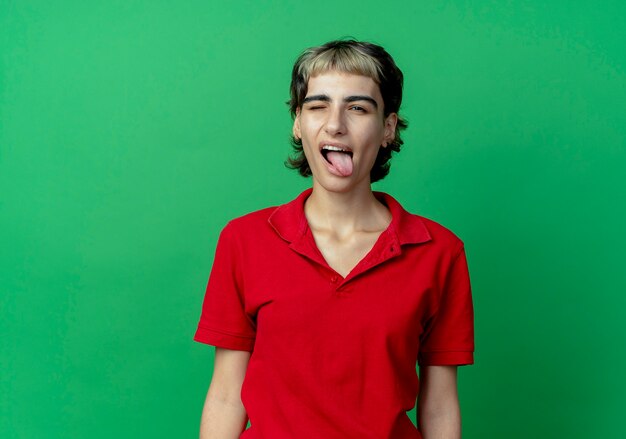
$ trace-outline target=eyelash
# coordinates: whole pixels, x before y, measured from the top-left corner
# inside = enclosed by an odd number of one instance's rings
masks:
[[[351,109],[355,109],[357,111],[365,113],[367,110],[363,107],[358,105],[354,105],[349,108]]]

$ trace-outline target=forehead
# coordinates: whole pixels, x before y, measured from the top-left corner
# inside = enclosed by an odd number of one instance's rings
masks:
[[[366,95],[372,97],[380,104],[382,104],[382,97],[379,86],[375,80],[368,76],[332,70],[319,73],[310,77],[307,86],[307,96],[324,94],[332,98],[333,96],[340,97],[359,95]]]

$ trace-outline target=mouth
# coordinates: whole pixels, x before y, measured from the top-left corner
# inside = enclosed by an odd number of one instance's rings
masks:
[[[353,170],[353,163],[352,161],[353,153],[348,147],[328,144],[322,144],[320,151],[327,163],[330,171],[334,174],[338,176],[346,177],[351,175]]]
[[[321,153],[326,161],[332,164],[332,162],[329,158],[329,153],[336,153],[348,155],[351,159],[354,153],[348,148],[331,145],[323,145],[321,148]]]

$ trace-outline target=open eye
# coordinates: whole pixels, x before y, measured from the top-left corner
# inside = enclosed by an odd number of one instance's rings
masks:
[[[352,105],[348,108],[351,110],[353,110],[355,111],[364,113],[367,112],[367,109],[364,107],[360,105]]]

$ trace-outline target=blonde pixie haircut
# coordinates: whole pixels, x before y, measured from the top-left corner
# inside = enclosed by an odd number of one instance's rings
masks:
[[[337,71],[371,77],[379,86],[383,100],[385,117],[392,113],[398,113],[402,102],[403,75],[391,56],[380,46],[371,43],[358,41],[350,39],[332,41],[320,46],[307,49],[298,57],[293,68],[290,89],[290,99],[288,103],[292,117],[295,118],[297,109],[301,107],[307,92],[308,81],[312,76],[329,71]],[[380,180],[388,174],[390,167],[390,160],[392,152],[399,152],[403,142],[399,132],[406,129],[408,125],[406,121],[398,115],[398,120],[394,140],[385,148],[380,148],[377,158],[370,174],[371,183]],[[289,168],[296,169],[303,176],[307,177],[311,175],[311,170],[304,154],[301,140],[292,136],[291,142],[294,152],[285,163]]]

